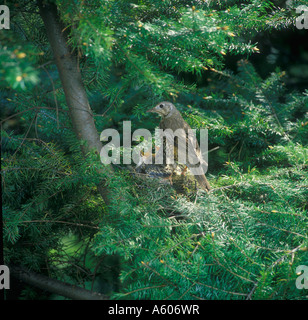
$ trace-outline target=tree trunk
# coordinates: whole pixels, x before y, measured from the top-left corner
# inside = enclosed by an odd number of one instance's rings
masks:
[[[93,116],[82,80],[76,56],[73,53],[67,42],[68,37],[64,27],[61,22],[58,14],[56,5],[42,0],[38,0],[40,14],[44,22],[48,39],[53,52],[60,79],[63,87],[67,104],[69,108],[71,121],[76,135],[78,139],[86,141],[86,145],[81,148],[84,155],[93,150],[99,156],[102,146],[95,125]],[[107,187],[102,183],[97,187],[106,204],[109,205],[108,192]],[[107,171],[107,175],[111,175],[113,170],[111,166],[102,166],[101,172]]]

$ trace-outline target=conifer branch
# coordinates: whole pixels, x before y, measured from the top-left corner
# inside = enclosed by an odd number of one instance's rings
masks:
[[[9,268],[12,275],[28,284],[49,292],[63,296],[69,299],[76,300],[108,300],[107,296],[99,293],[90,291],[77,286],[66,283],[58,280],[50,278],[41,274],[35,273],[21,266],[11,265],[10,264]]]

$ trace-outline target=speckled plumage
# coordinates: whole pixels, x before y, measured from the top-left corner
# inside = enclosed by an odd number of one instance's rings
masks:
[[[180,113],[172,103],[165,101],[160,103],[153,108],[147,111],[158,113],[162,118],[159,127],[164,130],[170,129],[174,132],[178,129],[183,129],[183,135],[180,135],[186,143],[187,147],[186,152],[189,150],[189,156],[192,161],[191,164],[188,159],[186,164],[188,168],[192,170],[197,167],[196,163],[203,163],[207,168],[207,165],[202,158],[200,148],[197,140],[195,146],[191,139],[188,135],[188,130],[191,129],[187,122],[183,118]],[[203,173],[201,174],[194,174],[194,176],[201,188],[207,191],[211,190],[210,189],[210,185]],[[176,142],[174,148],[175,152],[179,152]]]

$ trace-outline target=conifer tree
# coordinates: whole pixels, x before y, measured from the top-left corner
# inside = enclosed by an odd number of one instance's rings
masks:
[[[45,289],[58,294],[56,282],[63,281],[115,298],[148,299],[304,299],[305,292],[296,288],[296,266],[308,265],[307,246],[307,180],[308,92],[290,92],[285,85],[286,73],[278,69],[262,78],[249,58],[262,54],[255,39],[257,35],[295,29],[296,9],[306,1],[293,1],[283,8],[270,1],[137,0],[133,1],[6,1],[11,13],[10,30],[0,30],[0,57],[1,141],[4,254],[5,264],[11,265],[13,270],[31,270],[30,274],[38,273],[28,282],[44,289],[44,275],[50,278]],[[153,131],[159,120],[150,117],[145,111],[161,100],[169,100],[176,104],[192,128],[209,128],[209,145],[214,151],[209,154],[209,178],[213,190],[208,194],[193,188],[179,194],[173,187],[152,179],[139,179],[123,166],[103,166],[97,157],[102,143],[98,139],[101,130],[111,127],[121,131],[123,120],[132,120],[132,130],[143,127]],[[21,295],[25,298],[38,298],[37,292],[27,286]],[[237,71],[226,68],[227,58],[237,58]],[[56,298],[45,293],[43,298]]]

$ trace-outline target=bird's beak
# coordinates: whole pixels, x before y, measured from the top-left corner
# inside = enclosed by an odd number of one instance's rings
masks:
[[[155,108],[156,107],[153,108],[146,111],[147,112],[157,112]]]

